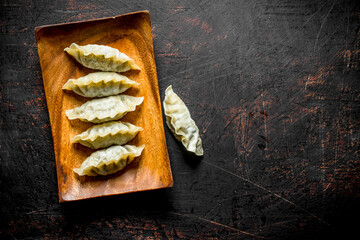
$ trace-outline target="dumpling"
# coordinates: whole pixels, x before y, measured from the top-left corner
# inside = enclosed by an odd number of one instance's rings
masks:
[[[90,100],[78,107],[71,109],[65,111],[66,116],[71,120],[78,119],[85,122],[101,123],[109,121],[117,120],[123,117],[127,113],[135,110],[137,105],[140,105],[143,101],[144,97],[135,97],[127,95],[119,95]]]
[[[202,141],[199,135],[199,130],[191,116],[189,111],[185,104],[173,90],[171,85],[165,90],[165,98],[163,104],[165,112],[166,118],[166,122],[168,126],[178,140],[182,142],[182,143],[188,151],[192,152],[199,156],[203,155]]]
[[[101,150],[97,151],[92,154],[81,164],[80,168],[73,169],[74,172],[81,176],[87,175],[88,176],[107,175],[112,174],[123,169],[127,165],[131,163],[134,159],[136,157],[140,156],[145,146],[145,145],[138,146],[129,145],[121,146],[113,146],[106,149]]]
[[[122,145],[133,139],[137,134],[139,132],[143,130],[143,128],[134,125],[130,123],[118,121],[119,122],[109,122],[91,127],[82,133],[78,135],[71,139],[71,143],[79,143],[83,145],[93,149],[104,148],[108,147],[112,145]]]
[[[140,70],[140,68],[135,64],[134,60],[130,58],[125,54],[114,48],[108,46],[93,44],[82,46],[77,45],[76,43],[72,43],[69,47],[65,48],[64,50],[75,58],[79,63],[88,68],[100,70],[104,71],[119,72],[124,72],[133,69]]]
[[[114,72],[94,72],[96,73],[91,73],[83,77],[76,79],[69,79],[65,84],[62,89],[71,90],[80,95],[84,97],[102,97],[107,96],[116,95],[125,91],[134,85],[140,85],[136,82],[131,80],[125,76]]]

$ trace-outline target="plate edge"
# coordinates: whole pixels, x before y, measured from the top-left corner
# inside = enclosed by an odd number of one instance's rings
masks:
[[[141,11],[137,11],[123,14],[110,17],[99,18],[81,21],[67,22],[63,23],[51,24],[47,25],[37,26],[34,28],[35,34],[36,35],[37,35],[39,31],[45,28],[48,28],[61,26],[75,24],[91,22],[102,21],[112,19],[116,20],[115,19],[126,16],[138,14],[143,14],[150,15],[150,14],[149,10],[139,10]]]

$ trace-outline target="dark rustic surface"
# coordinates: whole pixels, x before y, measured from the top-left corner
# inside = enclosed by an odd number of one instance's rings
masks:
[[[359,120],[360,116],[359,70],[360,52],[360,7],[358,1],[294,1],[215,1],[210,0],[192,1],[94,1],[57,1],[1,0],[0,165],[0,239],[62,238],[90,239],[151,238],[298,239],[320,239],[333,235],[344,236],[356,232],[359,225],[360,201]],[[203,139],[205,154],[201,162],[186,154],[166,127],[166,134],[174,180],[174,188],[63,204],[58,203],[55,163],[50,128],[34,34],[34,26],[113,16],[137,10],[150,10],[160,89],[163,100],[165,88],[171,84],[188,106],[199,127]]]

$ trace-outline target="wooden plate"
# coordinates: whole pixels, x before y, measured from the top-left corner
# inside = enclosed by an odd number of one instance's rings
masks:
[[[59,200],[61,202],[134,192],[169,187],[173,187],[173,181],[167,149],[163,123],[160,97],[154,55],[149,11],[141,11],[113,17],[88,21],[37,27],[35,30],[38,50],[51,126],[54,146],[57,173]],[[90,177],[79,177],[73,172],[73,168],[79,167],[84,160],[94,151],[80,145],[70,143],[70,138],[93,125],[89,123],[84,123],[78,120],[69,121],[65,115],[65,110],[73,108],[80,105],[90,99],[81,97],[71,92],[63,92],[62,87],[69,78],[77,78],[96,71],[84,67],[75,61],[71,56],[64,52],[64,48],[74,42],[80,45],[93,44],[107,45],[118,49],[132,58],[142,71],[130,71],[123,74],[138,82],[140,86],[127,90],[125,94],[136,96],[144,96],[144,102],[133,112],[129,113],[120,120],[129,122],[141,127],[145,130],[141,132],[128,144],[138,145],[145,144],[145,148],[141,156],[137,158],[123,170],[110,176]]]

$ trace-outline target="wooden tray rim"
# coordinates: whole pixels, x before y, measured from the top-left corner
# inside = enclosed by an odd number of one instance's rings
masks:
[[[149,18],[150,25],[151,23],[150,12],[147,10],[139,10],[141,11],[137,11],[118,15],[112,17],[108,17],[92,19],[89,20],[79,21],[60,23],[37,26],[34,28],[35,32],[36,44],[38,44],[38,32],[42,30],[42,29],[69,25],[78,24],[108,20],[112,19],[115,20],[118,18],[131,15],[142,14],[146,14]],[[168,188],[172,188],[173,186],[173,178],[172,171],[170,163],[170,158],[168,158],[169,160],[169,171],[171,179],[171,181],[168,185],[161,187],[150,188],[141,190],[135,190],[129,191],[125,193],[113,193],[111,194],[94,196],[68,200],[63,199],[61,196],[59,186],[58,189],[58,193],[59,201],[60,203],[69,202],[73,202],[82,200],[98,198],[128,194],[139,192],[143,192],[147,191],[158,190]],[[58,171],[56,170],[57,179],[57,181],[59,181],[59,177],[57,173]],[[157,72],[155,70],[156,78],[158,81]],[[41,69],[42,77],[43,78],[44,77]],[[153,48],[152,48],[153,56],[154,54]],[[56,163],[56,169],[59,168],[58,167]],[[54,137],[52,133],[51,132],[52,138]],[[155,64],[155,69],[156,67],[156,62]],[[49,108],[47,107],[47,108],[49,112]],[[162,108],[161,110],[160,108],[161,112],[162,114]],[[40,66],[41,66],[41,62],[39,61],[40,62]],[[167,148],[166,151],[168,152]]]

